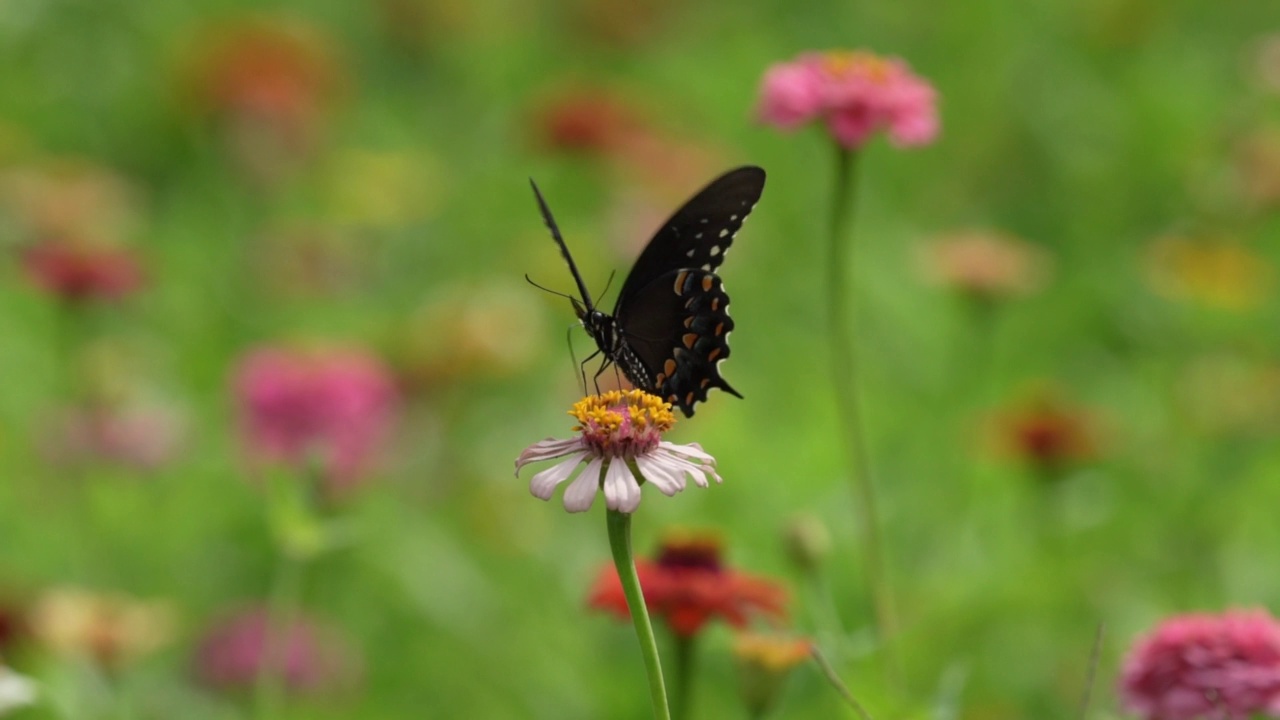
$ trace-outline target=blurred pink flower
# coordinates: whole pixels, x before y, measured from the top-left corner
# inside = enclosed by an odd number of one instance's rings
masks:
[[[204,685],[221,690],[249,689],[254,687],[260,674],[267,669],[267,653],[271,652],[274,667],[281,673],[284,688],[291,692],[303,694],[339,688],[350,683],[359,666],[351,651],[332,634],[307,617],[296,617],[286,630],[272,626],[266,608],[252,607],[240,611],[214,624],[200,641],[195,658],[195,675]]]
[[[377,358],[359,349],[332,349],[324,351],[304,351],[267,346],[250,352],[240,360],[235,370],[234,387],[239,407],[241,433],[251,456],[257,461],[278,462],[299,467],[318,459],[332,491],[355,485],[373,468],[397,418],[398,392],[390,370]]]
[[[25,274],[35,286],[50,294],[71,302],[95,300],[118,300],[140,289],[145,281],[139,260],[133,252],[125,247],[92,243],[80,243],[47,238],[22,250],[21,263]]]
[[[1124,707],[1148,720],[1243,720],[1255,715],[1280,718],[1280,624],[1265,611],[1228,611],[1220,615],[1190,614],[1169,618],[1133,646],[1123,666],[1119,687]]]
[[[113,463],[139,471],[154,470],[163,466],[173,458],[181,447],[185,434],[184,417],[174,408],[165,405],[132,403],[119,405],[102,404],[68,409],[58,418],[43,441],[43,453],[53,462],[63,464],[77,464],[97,461]]]
[[[924,145],[934,141],[939,131],[935,90],[928,82],[915,75],[904,61],[896,58],[883,58],[866,51],[806,53],[792,62],[776,64],[767,70],[763,79],[757,113],[762,122],[788,131],[816,119],[823,119],[835,140],[846,149],[855,149],[866,143],[875,132],[886,131],[894,145],[902,147]]]
[[[924,275],[935,284],[956,290],[978,299],[993,300],[1028,294],[1044,285],[1049,264],[1048,253],[1036,246],[1004,233],[978,230],[957,232],[938,237],[919,253],[919,264]]]

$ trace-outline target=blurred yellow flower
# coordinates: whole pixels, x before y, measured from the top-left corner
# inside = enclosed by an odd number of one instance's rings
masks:
[[[54,158],[31,164],[14,166],[0,172],[0,211],[12,219],[24,243],[52,240],[76,246],[109,246],[119,244],[137,231],[143,215],[140,193],[132,183],[112,169],[78,158]]]
[[[339,153],[332,159],[328,174],[328,189],[334,222],[377,228],[397,228],[432,214],[439,205],[442,188],[436,163],[420,153],[388,152],[349,149]]]
[[[749,717],[764,717],[777,703],[791,670],[812,655],[812,644],[806,639],[770,634],[742,633],[735,638],[733,650],[737,663],[740,681],[740,694],[748,710]]]
[[[426,301],[410,319],[401,335],[404,372],[416,386],[429,387],[461,377],[506,376],[519,371],[530,364],[543,347],[545,320],[540,303],[530,301],[527,287],[504,281],[492,281],[485,283],[460,283],[445,288]]]
[[[58,588],[46,592],[35,602],[30,621],[33,634],[37,641],[57,654],[90,658],[103,668],[115,669],[134,661],[162,647],[172,639],[174,620],[172,609],[167,602],[158,600],[142,601],[119,594],[101,594],[75,588]]]
[[[1154,292],[1169,298],[1190,300],[1216,309],[1242,311],[1257,307],[1267,298],[1273,282],[1273,269],[1263,257],[1251,249],[1237,242],[1220,237],[1193,238],[1170,236],[1153,241],[1144,258],[1148,280]]]

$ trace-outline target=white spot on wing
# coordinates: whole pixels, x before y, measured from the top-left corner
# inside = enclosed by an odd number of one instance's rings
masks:
[[[729,230],[728,228],[724,228],[720,230],[719,236],[720,238],[724,238],[728,236],[729,234]]]
[[[709,221],[709,219],[704,217],[698,221],[702,224],[707,224]]]
[[[729,219],[731,222],[736,221],[740,218],[737,214],[733,214],[731,215],[730,215]]]
[[[702,265],[702,270],[706,271],[710,271],[711,267],[709,263]]]
[[[691,249],[686,253],[686,257],[693,257],[696,251],[696,249]]]

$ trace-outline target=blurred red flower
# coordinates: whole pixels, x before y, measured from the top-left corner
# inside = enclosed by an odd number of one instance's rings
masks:
[[[847,150],[860,147],[878,132],[886,132],[894,144],[903,147],[930,144],[939,132],[935,90],[928,82],[915,75],[905,61],[895,58],[883,58],[867,51],[834,51],[823,53],[807,53],[790,62],[776,64],[767,70],[762,82],[757,113],[762,122],[786,130],[794,129],[816,119],[822,119],[835,140]]]
[[[117,300],[135,292],[143,286],[145,278],[139,260],[131,249],[104,244],[73,242],[49,238],[28,246],[21,253],[21,263],[24,271],[30,281],[41,290],[71,302],[95,300]]]
[[[373,469],[397,419],[398,391],[392,374],[378,358],[360,349],[299,350],[265,346],[247,353],[236,366],[233,383],[239,409],[241,436],[253,460],[280,463],[301,468],[310,462],[318,462],[331,490],[339,490],[357,484]]]
[[[775,581],[733,571],[722,566],[720,544],[715,539],[704,537],[665,539],[655,561],[637,560],[636,567],[646,604],[651,613],[664,619],[675,634],[682,637],[691,637],[697,634],[707,622],[719,618],[735,627],[743,627],[752,616],[759,615],[780,619],[786,615],[787,592]],[[590,594],[588,603],[590,607],[611,612],[621,618],[631,617],[616,569],[611,566],[601,572]]]
[[[1098,453],[1096,420],[1089,412],[1067,403],[1050,389],[1040,389],[1018,405],[1005,411],[997,416],[996,423],[999,444],[1004,451],[1026,462],[1037,470],[1054,473],[1075,463],[1093,459]]]
[[[195,673],[200,682],[209,687],[225,691],[254,688],[261,674],[272,668],[281,673],[284,688],[293,693],[306,694],[346,687],[353,681],[360,664],[350,649],[331,632],[307,617],[296,617],[286,630],[270,621],[267,609],[252,606],[224,618],[209,628],[200,641],[195,654]],[[276,661],[268,666],[268,651]]]
[[[1220,614],[1187,614],[1168,618],[1132,647],[1121,672],[1120,693],[1124,708],[1149,720],[1194,720],[1207,719],[1240,720],[1259,715],[1280,717],[1280,624],[1265,611],[1236,611]]]
[[[561,91],[544,102],[536,114],[535,126],[538,142],[549,149],[588,154],[606,155],[617,151],[627,135],[638,131],[643,124],[635,110],[604,88],[580,87]]]

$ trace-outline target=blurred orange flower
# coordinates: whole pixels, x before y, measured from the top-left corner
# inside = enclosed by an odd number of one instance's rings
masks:
[[[1245,198],[1253,205],[1263,209],[1268,209],[1280,206],[1280,128],[1271,127],[1256,130],[1241,137],[1236,143],[1234,151],[1234,170]]]
[[[1155,292],[1170,298],[1191,300],[1212,308],[1235,311],[1244,311],[1257,307],[1266,299],[1273,283],[1274,272],[1270,264],[1257,252],[1237,242],[1219,237],[1192,238],[1169,236],[1157,240],[1150,245],[1145,260],[1148,281]]]
[[[777,704],[786,680],[792,669],[809,658],[813,651],[811,642],[807,639],[781,635],[752,633],[741,633],[734,639],[733,650],[738,665],[740,694],[748,710],[749,717],[763,717]]]
[[[753,616],[761,616],[777,619],[785,617],[787,592],[775,581],[734,571],[721,565],[721,545],[713,536],[673,536],[664,540],[655,561],[636,560],[636,567],[646,604],[651,613],[663,619],[677,636],[691,637],[697,634],[707,622],[719,618],[735,627],[744,627]],[[611,566],[601,572],[590,594],[588,603],[591,607],[610,612],[623,619],[631,617],[616,570]]]
[[[57,158],[15,167],[0,172],[0,206],[16,227],[18,235],[28,244],[52,241],[97,247],[118,245],[138,231],[143,219],[142,201],[139,190],[119,173],[85,159]]]
[[[999,451],[1022,461],[1037,470],[1053,474],[1074,464],[1091,460],[1098,456],[1097,419],[1089,412],[1064,401],[1057,392],[1046,387],[1036,388],[1026,399],[997,414],[994,425]]]
[[[935,284],[962,292],[981,299],[990,300],[1028,294],[1041,288],[1045,283],[1050,262],[1047,253],[1041,249],[1005,233],[983,231],[964,231],[938,237],[919,253],[919,263],[924,276]]]
[[[271,181],[311,154],[319,143],[327,116],[342,94],[345,79],[331,41],[318,29],[295,17],[255,15],[206,29],[193,41],[182,69],[183,101],[189,113],[218,123],[225,134],[233,156],[255,179]]]
[[[102,594],[74,588],[61,588],[48,591],[36,600],[30,620],[33,635],[37,642],[57,653],[74,657],[88,657],[105,669],[116,670],[169,644],[173,636],[174,614],[168,602],[158,600],[142,601],[119,594]]]

